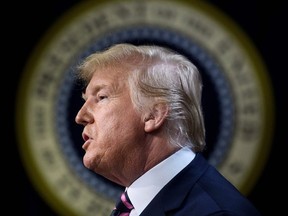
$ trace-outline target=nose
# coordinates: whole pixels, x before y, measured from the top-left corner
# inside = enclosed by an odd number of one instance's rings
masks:
[[[80,108],[80,109],[77,114],[75,118],[75,122],[78,124],[84,125],[84,126],[91,122],[93,119],[87,108],[84,103],[84,105]]]

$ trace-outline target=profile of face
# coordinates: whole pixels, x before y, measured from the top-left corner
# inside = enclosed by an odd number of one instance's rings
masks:
[[[145,122],[140,113],[135,110],[130,95],[127,79],[127,72],[112,68],[105,68],[94,73],[83,95],[84,103],[75,118],[76,123],[84,126],[82,136],[84,140],[82,147],[85,152],[83,159],[84,165],[89,169],[119,184],[124,185],[133,178],[143,172],[141,165],[145,162],[140,160],[140,155],[144,156],[148,148],[145,144],[146,135],[145,130]]]

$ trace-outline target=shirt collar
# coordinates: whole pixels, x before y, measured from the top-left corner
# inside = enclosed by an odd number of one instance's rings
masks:
[[[192,161],[196,154],[192,152],[192,150],[187,147],[184,147],[173,154],[142,175],[142,176],[135,181],[126,189],[129,197],[134,207],[134,212],[135,210],[139,216],[141,213],[161,189],[175,176]]]

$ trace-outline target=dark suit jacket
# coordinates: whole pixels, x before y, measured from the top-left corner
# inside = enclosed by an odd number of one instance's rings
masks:
[[[250,216],[259,216],[259,213],[247,199],[212,166],[208,162],[202,155],[198,153],[192,162],[168,183],[157,195],[144,210],[140,216],[196,216],[219,215]]]

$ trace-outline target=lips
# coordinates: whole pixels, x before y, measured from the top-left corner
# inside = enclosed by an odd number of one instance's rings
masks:
[[[85,142],[91,138],[87,135],[87,134],[83,132],[82,135],[82,137]]]
[[[91,140],[92,139],[88,136],[90,135],[87,135],[87,134],[83,132],[82,135],[83,140],[85,141],[83,145],[82,146],[83,149],[86,150]]]

